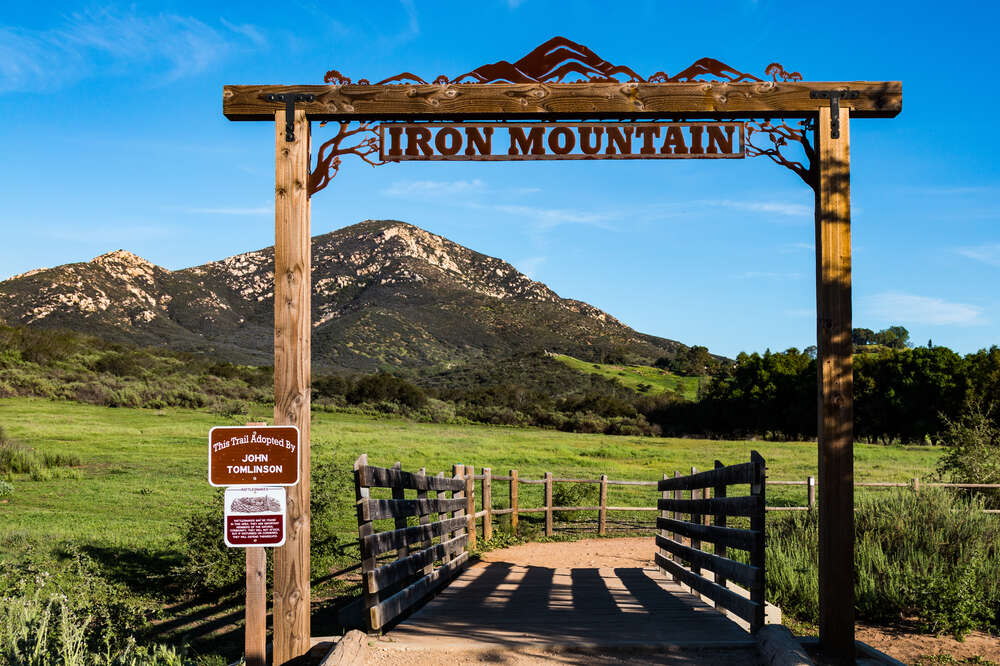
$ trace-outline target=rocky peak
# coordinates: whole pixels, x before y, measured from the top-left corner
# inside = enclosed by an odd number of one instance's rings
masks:
[[[103,269],[113,276],[126,281],[137,278],[149,282],[153,281],[154,273],[158,270],[164,270],[145,259],[126,250],[119,249],[94,257],[89,263]]]

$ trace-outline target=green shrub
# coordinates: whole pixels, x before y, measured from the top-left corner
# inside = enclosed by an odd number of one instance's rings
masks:
[[[992,417],[993,408],[984,408],[978,402],[967,406],[955,420],[944,417],[946,427],[940,438],[946,449],[939,462],[937,471],[940,476],[956,483],[1000,483],[1000,429]],[[977,491],[992,508],[1000,508],[1000,492],[992,488]]]
[[[933,487],[918,494],[908,491],[860,499],[857,504],[855,562],[857,576],[855,588],[858,619],[881,624],[914,617],[923,630],[936,633],[946,632],[961,636],[973,629],[1000,630],[1000,581],[995,572],[1000,569],[1000,523],[994,515],[984,513],[982,501]],[[818,621],[817,561],[818,557],[818,519],[816,511],[790,516],[768,517],[767,572],[768,599],[802,621]]]
[[[0,480],[0,497],[4,497],[12,495],[14,490],[14,486],[9,482],[4,480]]]
[[[582,506],[596,506],[598,502],[599,488],[596,484],[580,483],[553,483],[553,505],[569,507]],[[589,515],[585,512],[573,511],[555,511],[552,516],[557,520],[566,522],[582,520]]]

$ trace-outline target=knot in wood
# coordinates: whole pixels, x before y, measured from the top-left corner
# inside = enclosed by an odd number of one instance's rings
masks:
[[[442,94],[447,97],[453,99],[458,96],[458,92],[455,88],[450,88],[443,91]]]
[[[412,97],[416,97],[418,95],[417,90],[413,87],[409,87],[406,91],[406,96],[412,98]]]

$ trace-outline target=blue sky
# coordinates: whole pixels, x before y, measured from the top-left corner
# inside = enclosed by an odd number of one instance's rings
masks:
[[[503,59],[513,61],[555,34],[586,44],[604,58],[647,76],[661,69],[673,74],[706,55],[760,76],[771,61],[801,72],[807,80],[902,80],[905,110],[894,120],[853,120],[854,325],[877,329],[901,323],[921,345],[929,339],[965,353],[1000,342],[1000,184],[991,111],[997,107],[996,5],[984,3],[878,3],[726,2],[702,3],[632,2],[620,11],[605,3],[511,0],[491,2],[290,2],[278,3],[5,3],[0,10],[0,188],[3,198],[0,279],[37,267],[90,259],[112,249],[125,248],[169,269],[183,268],[272,244],[273,128],[267,123],[232,123],[221,116],[221,86],[231,83],[320,83],[328,68],[373,81],[409,70],[428,80]],[[815,343],[812,193],[793,173],[765,160],[488,163],[402,163],[373,168],[349,157],[334,182],[312,200],[314,235],[372,218],[401,219],[508,262],[567,297],[588,301],[641,331],[707,347],[722,354],[806,346]],[[331,130],[314,127],[314,146]]]

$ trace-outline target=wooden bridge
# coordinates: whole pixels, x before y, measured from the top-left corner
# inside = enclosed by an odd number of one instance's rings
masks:
[[[764,580],[764,460],[755,452],[750,462],[726,467],[717,461],[715,470],[658,481],[657,538],[640,540],[643,555],[620,567],[587,566],[587,561],[570,561],[538,565],[529,558],[510,558],[511,550],[484,554],[483,561],[467,567],[469,545],[485,512],[475,512],[474,475],[457,465],[450,477],[370,466],[365,455],[354,465],[364,586],[363,626],[370,632],[384,632],[379,645],[412,657],[414,650],[555,649],[726,650],[728,663],[754,663],[756,648],[754,633],[765,623]],[[546,475],[547,531],[551,530],[551,481]],[[745,496],[729,496],[727,486],[750,486]],[[612,551],[617,541],[596,541]],[[732,515],[742,523],[738,528],[727,524]],[[733,548],[747,555],[731,560]],[[780,614],[766,619],[780,623]],[[374,491],[391,497],[372,497]]]

